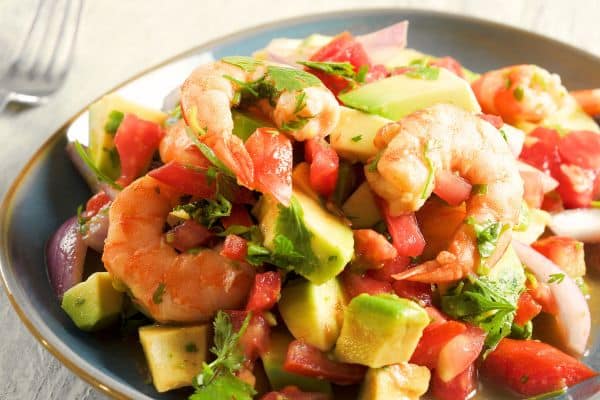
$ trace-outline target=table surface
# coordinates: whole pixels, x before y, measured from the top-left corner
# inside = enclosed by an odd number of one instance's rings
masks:
[[[529,29],[569,43],[600,55],[600,30],[597,26],[597,18],[600,14],[600,0],[573,0],[569,1],[547,0],[379,0],[366,1],[354,0],[314,0],[310,2],[277,0],[223,0],[204,3],[196,0],[127,0],[87,1],[84,6],[81,27],[71,71],[64,85],[45,106],[24,111],[0,113],[0,170],[4,172],[0,182],[0,196],[4,195],[15,176],[43,141],[72,115],[98,96],[139,71],[206,41],[251,26],[297,15],[362,7],[397,7],[424,8],[471,15]],[[0,288],[0,399],[102,399],[106,398],[65,368],[30,335],[11,307],[4,292]],[[0,7],[0,75],[18,47],[32,18],[37,0],[2,0]]]

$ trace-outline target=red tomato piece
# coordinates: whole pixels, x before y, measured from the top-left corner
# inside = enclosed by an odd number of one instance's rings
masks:
[[[562,137],[558,145],[558,151],[563,162],[566,163],[576,165],[584,169],[592,170],[597,172],[600,171],[600,134],[589,131],[572,131],[567,135]]]
[[[231,234],[226,236],[223,247],[220,253],[223,256],[236,261],[245,261],[247,254],[247,241],[243,238],[236,235]]]
[[[254,186],[259,192],[272,194],[279,202],[285,205],[289,205],[292,192],[292,182],[291,178],[293,162],[292,145],[290,139],[285,135],[280,133],[272,128],[259,128],[245,141],[245,146],[254,164]]]
[[[433,374],[431,385],[431,391],[435,400],[464,400],[470,397],[473,392],[477,389],[477,380],[476,368],[474,364],[470,364],[464,371],[448,382],[444,382],[440,377],[436,370]]]
[[[418,256],[423,252],[425,245],[425,240],[420,230],[414,213],[397,216],[391,216],[389,212],[389,208],[385,200],[379,199],[379,204],[387,226],[388,231],[392,238],[392,242],[394,246],[398,251],[398,255],[403,256],[414,257]]]
[[[377,65],[373,65],[369,70],[365,78],[365,83],[370,83],[387,77],[391,74],[390,73],[384,65],[378,64]]]
[[[524,291],[520,296],[517,305],[517,310],[514,319],[514,323],[520,326],[523,326],[537,316],[541,312],[542,308],[540,304],[536,302],[528,291]]]
[[[432,298],[433,294],[430,284],[419,282],[415,282],[404,280],[399,281],[394,281],[392,285],[395,292],[399,297],[410,299],[417,302],[421,305],[425,305],[429,306],[432,305]]]
[[[188,220],[176,226],[166,234],[167,242],[176,249],[181,252],[183,252],[206,244],[210,239],[214,237],[213,233],[206,227],[193,220]]]
[[[330,381],[337,384],[344,385],[360,383],[363,379],[367,369],[366,367],[361,365],[336,362],[331,360],[325,354],[315,347],[298,340],[294,340],[289,345],[285,361],[283,367],[285,371],[311,377],[316,377]]]
[[[502,117],[496,115],[481,113],[483,114],[479,114],[479,117],[493,125],[496,129],[501,129],[504,124]]]
[[[281,277],[278,272],[270,271],[269,272],[261,273],[255,275],[254,284],[250,292],[248,301],[246,306],[246,310],[253,311],[265,311],[271,309],[276,304],[280,297],[281,287]]]
[[[117,182],[125,187],[143,173],[148,166],[164,134],[162,128],[158,124],[140,119],[132,114],[126,114],[118,128],[114,139],[114,143],[119,155],[121,168],[121,175]]]
[[[593,199],[595,190],[596,174],[591,170],[584,169],[574,164],[561,164],[554,173],[554,177],[558,180],[559,184],[557,190],[566,208],[581,208],[588,207]]]
[[[238,204],[234,204],[231,211],[230,215],[225,217],[220,218],[224,228],[226,229],[233,225],[251,227],[254,223],[247,209],[242,205]]]
[[[391,283],[371,278],[369,275],[362,275],[349,271],[344,271],[341,276],[342,281],[342,285],[347,296],[351,299],[363,293],[374,295],[386,293],[393,293],[393,291]]]
[[[378,280],[392,283],[397,281],[391,276],[399,273],[404,271],[409,266],[410,262],[410,258],[406,256],[398,256],[392,259],[388,260],[384,262],[382,267],[378,269],[372,269],[367,271],[367,275],[373,278]]]
[[[532,284],[528,280],[526,283],[528,293],[532,296],[533,300],[541,306],[543,312],[553,315],[556,315],[558,311],[557,305],[553,294],[548,284],[544,282],[537,282],[534,284]]]
[[[463,178],[449,171],[441,170],[436,173],[435,179],[435,183],[433,191],[436,195],[445,201],[450,205],[457,206],[469,198],[473,186]]]
[[[528,206],[532,208],[540,208],[543,202],[544,196],[544,190],[542,182],[542,176],[540,172],[534,171],[521,170],[520,173],[522,179],[524,183],[524,193],[523,197]]]
[[[453,73],[459,77],[464,79],[464,75],[462,65],[455,59],[449,56],[446,56],[429,62],[429,65],[443,68]]]
[[[560,157],[558,151],[558,145],[560,137],[556,130],[540,127],[538,127],[527,135],[520,157],[521,160],[549,174],[555,170],[560,163]]]
[[[385,261],[393,259],[397,256],[397,251],[393,245],[381,234],[371,229],[361,229],[357,230],[353,230],[355,253],[355,255],[363,261],[376,268],[380,266]]]
[[[96,214],[107,204],[111,202],[110,198],[104,191],[100,191],[94,195],[87,201],[85,210],[86,214],[85,218],[90,218]]]
[[[330,400],[331,397],[327,393],[311,392],[303,392],[295,386],[285,386],[282,390],[275,392],[270,392],[264,395],[260,400]]]
[[[545,343],[532,340],[518,340],[503,338],[494,351],[487,356],[482,365],[481,372],[490,379],[499,384],[507,386],[514,391],[525,396],[534,396],[571,386],[596,375],[597,373],[573,357]]]
[[[333,148],[322,138],[316,138],[305,141],[305,158],[310,164],[310,183],[312,188],[318,193],[327,197],[331,195],[335,189],[339,170],[339,157]]]
[[[564,270],[568,272],[573,276],[584,275],[586,269],[584,249],[583,243],[574,239],[568,237],[552,236],[537,241],[531,244],[534,249],[542,254]]]
[[[553,192],[546,193],[543,200],[541,207],[544,210],[548,212],[558,212],[564,210],[564,206],[562,200],[560,196],[556,191],[551,191]]]
[[[335,37],[327,44],[321,48],[310,57],[310,61],[322,61],[349,62],[354,66],[356,71],[357,69],[364,65],[371,66],[371,64],[368,56],[362,45],[348,32],[343,32]]]
[[[172,187],[183,194],[188,194],[202,198],[212,198],[215,194],[215,186],[214,182],[209,183],[207,178],[206,169],[198,168],[181,164],[175,161],[170,162],[149,172],[148,175]]]
[[[467,329],[462,333],[454,337],[443,346],[438,356],[437,373],[442,381],[449,382],[459,375],[475,362],[483,349],[486,333],[482,328],[467,324]]]
[[[270,328],[262,313],[252,313],[248,326],[241,338],[239,342],[244,352],[246,359],[252,362],[261,354],[267,350],[269,346]],[[244,311],[230,310],[225,312],[229,314],[234,331],[239,331],[249,311]]]
[[[425,328],[416,348],[409,362],[419,365],[425,366],[431,369],[437,369],[439,354],[443,347],[452,339],[460,334],[464,333],[467,329],[466,324],[451,320],[443,322],[433,322]]]

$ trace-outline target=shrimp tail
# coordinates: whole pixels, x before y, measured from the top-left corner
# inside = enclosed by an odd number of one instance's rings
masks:
[[[397,280],[405,280],[426,283],[442,283],[453,282],[464,278],[467,274],[463,266],[458,260],[456,256],[446,251],[442,251],[435,260],[428,261],[399,273],[391,276]]]
[[[203,140],[215,153],[218,159],[224,163],[226,167],[230,169],[235,175],[239,184],[250,189],[254,189],[254,163],[243,143],[239,137],[235,136],[210,135]]]

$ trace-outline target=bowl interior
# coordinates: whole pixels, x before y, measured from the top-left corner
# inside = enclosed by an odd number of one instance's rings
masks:
[[[9,294],[22,318],[38,339],[66,364],[87,379],[116,396],[169,399],[181,398],[182,392],[159,395],[147,381],[141,349],[133,340],[124,340],[120,335],[105,333],[91,335],[79,331],[61,310],[47,279],[44,256],[45,242],[63,221],[74,214],[78,205],[84,203],[90,194],[86,185],[72,166],[64,150],[67,140],[77,137],[86,142],[87,114],[83,112],[52,137],[29,163],[6,197],[0,216],[2,224],[1,244],[2,272]],[[347,30],[359,35],[406,19],[410,21],[409,46],[436,55],[451,55],[473,70],[480,71],[509,64],[536,63],[560,74],[569,88],[600,87],[600,62],[597,58],[569,46],[529,33],[487,22],[442,14],[394,9],[331,14],[294,19],[243,32],[200,47],[137,78],[118,89],[127,97],[155,107],[161,106],[163,96],[184,79],[187,73],[201,61],[229,55],[249,55],[276,37],[304,37],[312,33],[334,34]],[[598,339],[586,361],[600,370]]]

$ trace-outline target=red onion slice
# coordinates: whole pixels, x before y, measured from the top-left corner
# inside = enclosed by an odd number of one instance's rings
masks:
[[[548,285],[555,299],[558,310],[556,317],[557,322],[563,342],[567,350],[580,356],[585,352],[591,329],[591,319],[588,305],[581,291],[574,281],[550,260],[529,246],[514,239],[512,244],[520,259],[540,282],[549,282],[551,274],[564,274],[564,279],[560,282],[555,282]]]
[[[86,223],[86,230],[83,236],[83,240],[85,244],[100,253],[102,253],[106,237],[108,232],[109,222],[108,209],[111,203],[108,203],[95,215]]]
[[[600,243],[600,209],[594,208],[583,208],[579,209],[574,209],[566,210],[553,214],[549,227],[557,235],[570,237],[583,242],[590,243]]]
[[[384,64],[399,53],[397,51],[404,49],[407,43],[408,21],[403,21],[384,28],[364,35],[357,36],[357,41],[362,44],[370,59],[373,64]]]
[[[48,242],[46,248],[46,261],[48,274],[50,282],[55,292],[60,299],[69,288],[82,281],[83,270],[87,247],[80,233],[77,217],[72,217],[61,225]]]

